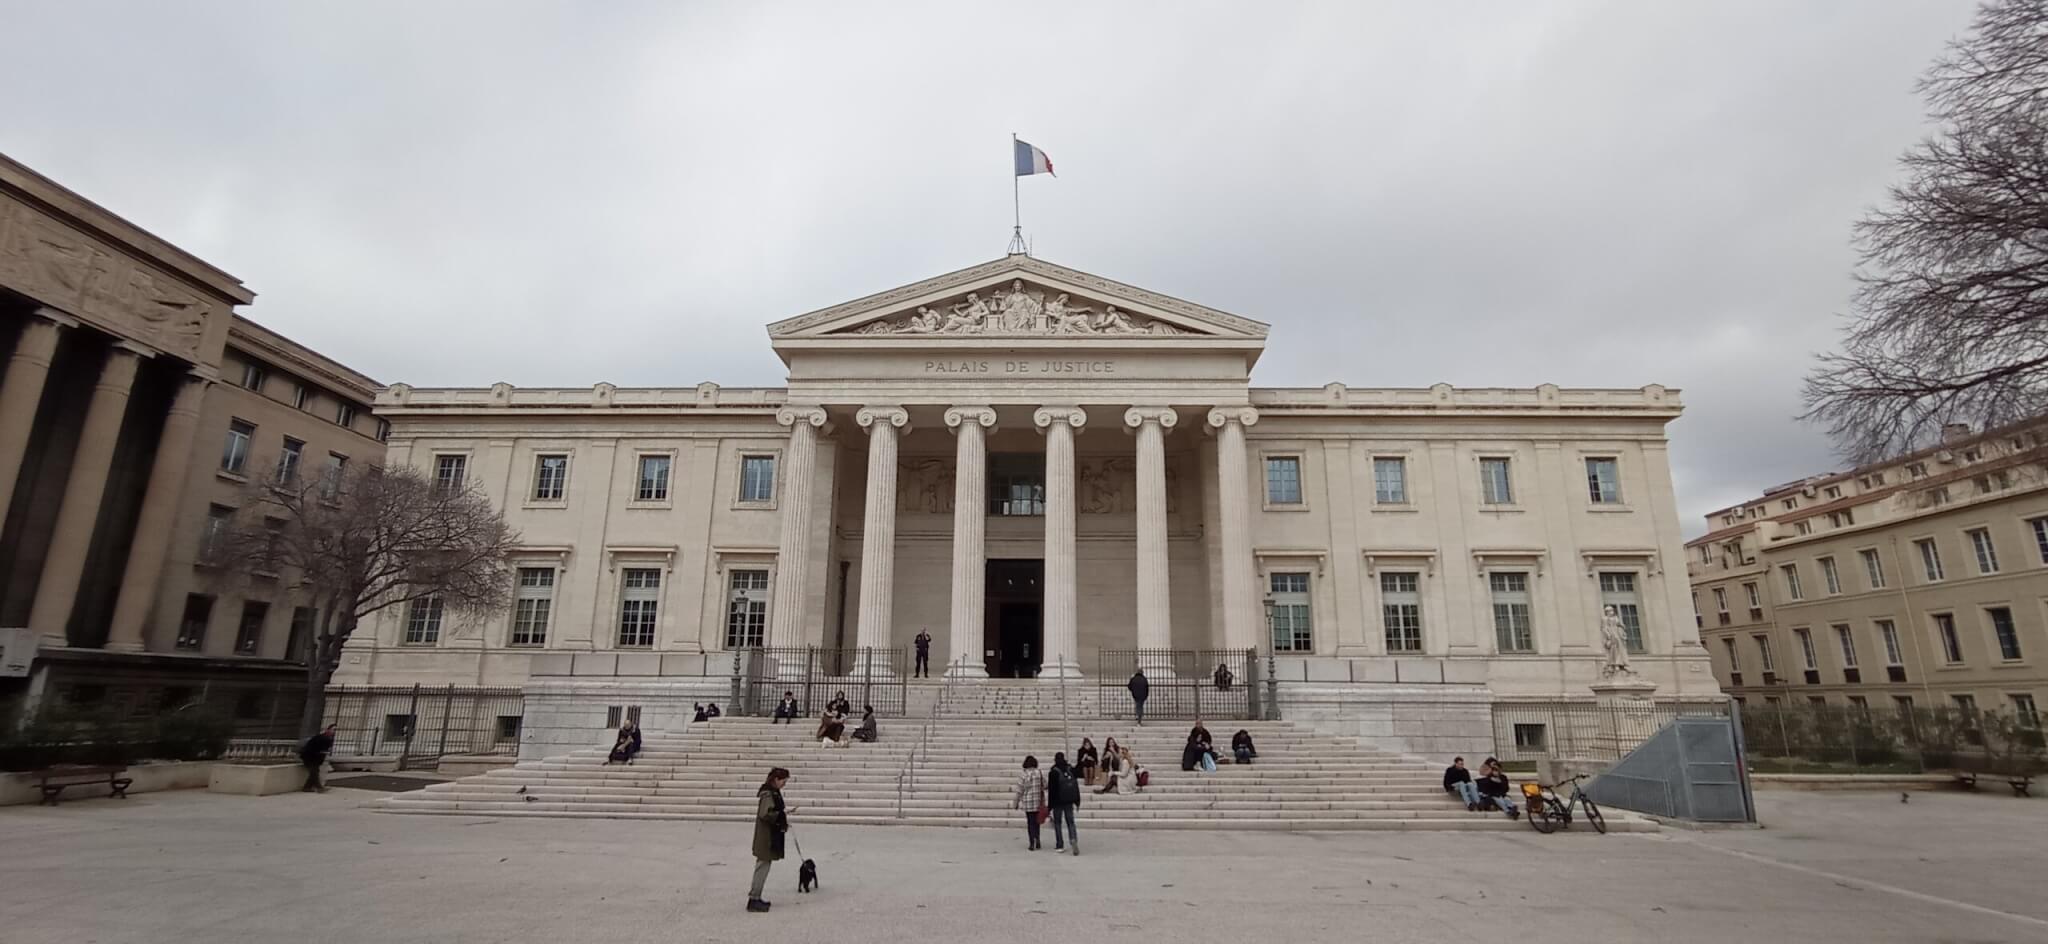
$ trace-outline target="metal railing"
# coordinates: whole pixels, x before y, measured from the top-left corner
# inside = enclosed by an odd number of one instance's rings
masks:
[[[325,720],[336,727],[335,753],[340,756],[395,758],[401,770],[436,766],[442,757],[453,754],[505,755],[518,753],[523,717],[523,694],[517,687],[415,686],[340,686],[328,688]]]
[[[1588,701],[1515,699],[1492,703],[1493,754],[1506,760],[1551,757],[1616,760],[1680,716],[1725,716],[1730,712],[1727,701],[1656,701],[1634,706],[1603,705]]]
[[[1938,771],[2048,773],[2048,744],[2036,716],[1997,711],[1973,711],[1954,708],[1868,709],[1849,706],[1765,704],[1747,704],[1741,709],[1748,761],[1754,771],[1769,773],[1922,773]]]
[[[899,771],[896,781],[897,800],[896,817],[901,820],[906,817],[905,803],[906,793],[915,793],[917,769],[921,762],[928,762],[929,743],[938,721],[950,699],[958,674],[954,670],[965,663],[964,657],[947,664],[941,680],[940,689],[909,750],[903,769]]]
[[[1262,698],[1257,689],[1261,681],[1257,649],[1195,650],[1100,650],[1096,678],[1100,714],[1106,718],[1133,718],[1135,705],[1125,691],[1129,680],[1140,668],[1146,673],[1149,693],[1144,712],[1148,718],[1189,719],[1201,718],[1259,720],[1263,702],[1271,703],[1270,696]],[[1227,679],[1216,670],[1224,668]]]
[[[735,657],[736,714],[756,716],[770,713],[786,691],[797,700],[799,713],[815,718],[832,699],[844,694],[855,710],[872,705],[879,717],[904,717],[907,713],[907,677],[910,667],[905,648],[765,647],[745,650],[746,658]]]

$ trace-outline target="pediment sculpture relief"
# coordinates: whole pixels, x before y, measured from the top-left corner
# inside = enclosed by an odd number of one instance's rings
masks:
[[[26,205],[0,203],[0,278],[61,310],[125,328],[133,338],[187,359],[197,359],[209,314],[215,309],[205,299],[120,253],[112,252],[47,215]]]
[[[969,293],[964,300],[948,305],[920,306],[915,313],[863,324],[851,332],[864,335],[904,334],[909,335],[1076,336],[1173,336],[1193,333],[1175,325],[1118,310],[1113,304],[1100,309],[1076,303],[1064,292],[1047,299],[1047,292],[1026,288],[1019,279],[1008,289],[998,289],[985,298],[978,292]]]

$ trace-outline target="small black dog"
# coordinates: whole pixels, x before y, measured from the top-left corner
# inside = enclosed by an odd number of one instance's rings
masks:
[[[819,886],[817,865],[813,859],[805,858],[801,864],[799,874],[799,893],[809,893]]]

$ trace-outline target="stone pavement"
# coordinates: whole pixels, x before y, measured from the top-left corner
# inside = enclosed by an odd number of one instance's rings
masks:
[[[798,837],[823,869],[823,891],[797,896],[794,862],[778,866],[771,880],[772,915],[744,914],[748,827],[735,823],[582,821],[380,816],[357,807],[372,794],[338,789],[330,794],[247,798],[183,792],[0,810],[0,938],[9,944],[159,942],[752,942],[1045,941],[1049,935],[1136,937],[1157,941],[1432,941],[1473,938],[1527,944],[1654,940],[1661,944],[1751,939],[1815,941],[2048,941],[2048,903],[2033,873],[2048,833],[2048,801],[1922,793],[1902,807],[1895,794],[1762,793],[1760,803],[1773,828],[1648,834],[1121,832],[1084,833],[1081,858],[1023,852],[1021,831],[799,826]],[[801,784],[789,793],[801,817]]]

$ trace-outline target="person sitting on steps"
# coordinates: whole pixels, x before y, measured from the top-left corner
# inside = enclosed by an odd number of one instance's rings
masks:
[[[618,763],[630,764],[642,748],[642,736],[636,724],[628,718],[621,724],[614,747],[608,755],[607,764]]]
[[[843,719],[850,714],[851,707],[844,691],[836,693],[826,707],[827,711]]]
[[[1519,819],[1519,812],[1514,797],[1513,784],[1502,769],[1497,758],[1488,757],[1482,764],[1480,777],[1476,785],[1479,793],[1486,801],[1490,801],[1512,820]]]
[[[878,725],[875,713],[875,709],[871,706],[865,706],[863,718],[859,727],[853,734],[854,739],[867,743],[875,743],[878,739]]]
[[[1232,747],[1234,762],[1238,764],[1249,764],[1258,756],[1251,736],[1247,730],[1242,729],[1233,736]]]
[[[1213,676],[1215,688],[1220,691],[1229,691],[1234,681],[1234,675],[1230,671],[1225,663],[1220,662]]]
[[[798,712],[798,707],[792,692],[785,692],[782,699],[775,708],[771,724],[778,723],[792,723]]]
[[[820,723],[815,736],[820,742],[821,746],[844,746],[846,726],[839,716],[828,710],[821,714]]]
[[[1466,803],[1467,811],[1478,811],[1480,807],[1480,796],[1462,757],[1456,757],[1450,767],[1446,768],[1443,780],[1444,790],[1461,798]]]

